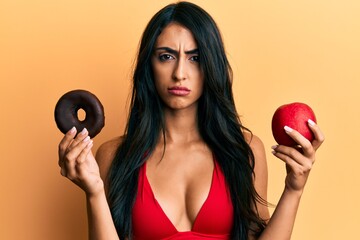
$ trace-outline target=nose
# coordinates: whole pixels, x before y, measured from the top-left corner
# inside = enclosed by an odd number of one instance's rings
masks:
[[[186,78],[186,65],[185,61],[182,60],[184,59],[179,59],[176,64],[173,73],[173,78],[175,81],[179,81],[187,79]]]

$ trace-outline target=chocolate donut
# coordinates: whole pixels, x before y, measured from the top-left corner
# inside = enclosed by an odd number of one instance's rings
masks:
[[[70,130],[73,126],[76,127],[78,134],[83,128],[87,129],[91,138],[95,137],[101,130],[104,126],[105,122],[104,110],[102,104],[96,96],[90,92],[85,90],[74,90],[64,94],[58,101],[55,108],[55,119],[57,126],[60,130],[64,134]],[[79,120],[78,115],[78,109],[83,109],[86,114],[84,121]]]

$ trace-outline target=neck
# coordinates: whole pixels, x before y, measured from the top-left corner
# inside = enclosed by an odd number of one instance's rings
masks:
[[[164,113],[165,117],[165,135],[167,144],[178,143],[185,143],[200,139],[201,138],[199,133],[197,119],[197,108],[189,108],[191,109],[175,110],[169,109],[165,109]]]

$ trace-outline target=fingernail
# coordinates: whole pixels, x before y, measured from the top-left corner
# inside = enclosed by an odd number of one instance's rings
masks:
[[[73,133],[76,131],[76,128],[73,126],[70,130],[69,132],[72,134]]]
[[[93,143],[93,140],[92,140],[87,144],[87,147],[90,147],[88,148],[92,147]]]
[[[309,125],[314,126],[316,125],[314,124],[316,124],[313,120],[309,119],[308,120]]]
[[[276,153],[276,151],[271,151],[273,152],[271,153],[275,155]]]
[[[287,126],[284,126],[284,130],[288,133],[290,133],[294,130],[293,129]]]
[[[90,136],[88,136],[82,141],[87,142],[90,140]]]
[[[276,149],[278,146],[279,145],[275,145],[270,147],[273,149]]]
[[[85,127],[81,132],[80,134],[83,135],[87,132],[87,129]]]

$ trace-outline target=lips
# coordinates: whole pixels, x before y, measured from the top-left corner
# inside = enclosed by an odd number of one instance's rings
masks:
[[[188,88],[179,86],[174,87],[168,88],[168,92],[173,95],[180,96],[185,96],[189,94],[190,92],[190,90]]]

